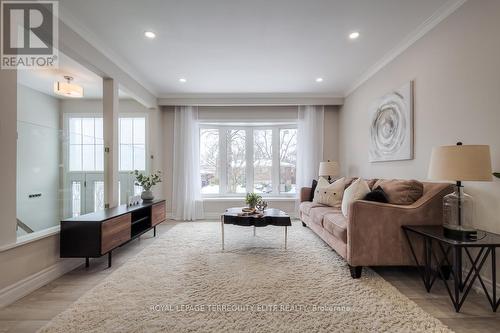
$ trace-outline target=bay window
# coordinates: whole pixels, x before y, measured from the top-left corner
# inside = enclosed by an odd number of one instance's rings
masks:
[[[202,192],[203,196],[243,196],[248,192],[255,192],[265,196],[290,196],[296,194],[296,160],[297,130],[295,124],[280,124],[263,126],[259,125],[251,126],[237,126],[221,124],[203,124],[200,129],[200,173]]]

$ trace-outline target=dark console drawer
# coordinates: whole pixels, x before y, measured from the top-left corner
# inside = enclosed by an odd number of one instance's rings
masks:
[[[101,254],[104,254],[122,244],[127,241],[131,238],[131,214],[129,213],[106,221],[102,223],[101,244]]]

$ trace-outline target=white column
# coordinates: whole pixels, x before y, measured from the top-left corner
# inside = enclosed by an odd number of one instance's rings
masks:
[[[17,70],[0,70],[0,96],[1,106],[0,129],[0,149],[2,156],[0,160],[0,182],[2,185],[2,193],[0,201],[0,210],[1,214],[0,221],[0,246],[16,242],[16,170],[17,124]]]
[[[103,78],[103,117],[104,139],[105,152],[104,153],[104,182],[105,186],[104,190],[105,194],[105,201],[106,207],[114,207],[118,205],[118,167],[119,169],[118,152],[119,147],[118,140],[118,115],[119,113],[118,82],[110,78]]]

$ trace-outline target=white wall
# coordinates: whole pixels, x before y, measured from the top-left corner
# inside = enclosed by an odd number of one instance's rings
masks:
[[[426,179],[431,150],[434,146],[455,144],[458,140],[467,144],[488,144],[491,148],[493,168],[500,171],[500,40],[498,36],[500,29],[500,0],[481,0],[468,2],[346,98],[340,114],[340,142],[343,171],[349,176]],[[410,80],[415,80],[415,159],[410,161],[375,163],[368,163],[369,126],[370,122],[370,104],[379,97]],[[500,180],[489,183],[465,182],[465,190],[475,197],[475,213],[474,224],[479,228],[500,234]]]
[[[296,120],[298,116],[298,110],[297,106],[226,106],[212,107],[199,107],[199,118],[203,121],[229,121],[274,122]],[[167,201],[167,213],[172,214],[173,208],[171,204],[171,199],[173,195],[173,167],[172,160],[173,156],[174,138],[173,134],[174,128],[174,107],[168,106],[162,108],[163,112],[163,124],[164,142],[163,146],[165,179],[163,186],[163,190]],[[339,111],[337,106],[326,106],[325,111],[324,134],[324,160],[338,160],[339,156],[338,127],[338,117]],[[221,212],[230,207],[244,206],[244,199],[205,199],[203,205],[206,218],[213,219],[219,217]],[[275,200],[269,200],[270,206],[283,210],[291,215],[295,215],[295,198],[286,199],[280,198]]]
[[[55,98],[19,84],[18,89],[18,114],[17,167],[17,218],[35,231],[41,230],[59,225],[60,217],[59,179],[60,147],[59,124],[59,100]],[[41,194],[40,197],[29,198],[29,194]]]

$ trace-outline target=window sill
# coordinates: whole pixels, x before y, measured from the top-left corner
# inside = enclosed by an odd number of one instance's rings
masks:
[[[29,234],[18,237],[15,243],[8,244],[0,248],[0,252],[8,251],[14,248],[22,246],[39,240],[45,238],[58,234],[60,231],[60,226],[55,226],[50,228]]]
[[[202,201],[209,201],[207,202],[214,201],[236,201],[241,202],[245,200],[245,198],[243,197],[202,197]],[[295,197],[263,197],[263,200],[271,202],[275,202],[279,201],[284,202],[292,202],[297,200],[297,198]]]

